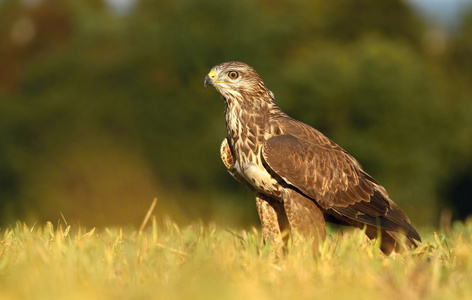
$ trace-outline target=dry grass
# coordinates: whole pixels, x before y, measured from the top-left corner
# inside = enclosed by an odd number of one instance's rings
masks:
[[[411,253],[386,257],[379,251],[378,244],[368,241],[360,230],[341,234],[334,231],[321,247],[320,256],[312,256],[309,243],[291,248],[285,258],[277,259],[273,254],[269,245],[264,245],[260,232],[255,229],[247,231],[241,230],[235,232],[215,226],[196,223],[186,227],[180,227],[170,221],[157,222],[154,217],[144,230],[111,228],[102,230],[86,230],[63,225],[54,226],[50,223],[30,227],[20,223],[3,231],[0,244],[0,299],[3,299],[260,299],[472,299],[472,223],[456,224],[448,236],[423,233],[427,242]]]

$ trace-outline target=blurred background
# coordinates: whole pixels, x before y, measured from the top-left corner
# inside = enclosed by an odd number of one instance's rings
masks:
[[[280,107],[293,117],[316,127],[356,157],[368,172],[384,185],[392,198],[407,212],[416,226],[437,226],[441,215],[464,220],[472,211],[472,9],[467,0],[384,0],[237,1],[185,0],[162,1],[140,0],[0,0],[0,226],[6,226],[19,219],[28,222],[60,219],[62,213],[67,221],[90,226],[139,225],[154,197],[159,197],[156,212],[159,216],[169,216],[178,222],[213,221],[230,226],[248,226],[258,222],[252,193],[227,174],[219,156],[219,146],[225,135],[224,104],[214,89],[203,89],[203,80],[211,67],[224,61],[239,60],[253,65],[275,95]]]

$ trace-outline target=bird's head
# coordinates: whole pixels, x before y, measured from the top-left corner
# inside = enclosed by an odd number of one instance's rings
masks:
[[[266,93],[269,92],[257,72],[250,66],[241,62],[231,61],[233,62],[227,62],[214,66],[205,78],[204,83],[204,87],[211,85],[225,98],[244,95],[256,92],[262,92]]]

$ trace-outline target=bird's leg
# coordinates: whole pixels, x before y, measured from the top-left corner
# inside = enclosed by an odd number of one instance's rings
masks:
[[[313,248],[316,254],[318,250],[319,243],[324,240],[326,236],[325,221],[323,214],[319,207],[315,203],[314,201],[291,189],[285,189],[283,196],[283,202],[286,215],[289,223],[292,239],[294,243],[299,243],[304,238],[313,239]]]
[[[261,221],[264,240],[266,243],[270,241],[279,256],[282,255],[284,246],[288,238],[289,230],[287,218],[284,211],[283,205],[284,204],[276,200],[270,199],[263,195],[257,193],[256,200],[257,210]]]

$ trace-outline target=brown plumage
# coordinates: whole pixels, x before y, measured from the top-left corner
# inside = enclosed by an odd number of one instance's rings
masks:
[[[240,62],[227,62],[214,67],[205,78],[204,86],[211,85],[220,93],[226,104],[225,116],[228,135],[223,141],[220,150],[222,159],[226,167],[233,177],[247,186],[256,193],[256,203],[261,221],[265,240],[281,246],[287,239],[287,234],[291,233],[294,240],[299,236],[314,237],[314,246],[325,237],[325,220],[366,229],[366,234],[371,238],[381,237],[381,249],[386,253],[403,248],[414,248],[421,239],[406,214],[390,199],[385,189],[373,178],[364,171],[359,163],[348,153],[317,130],[286,115],[276,104],[272,92],[268,90],[255,70],[248,65]]]

